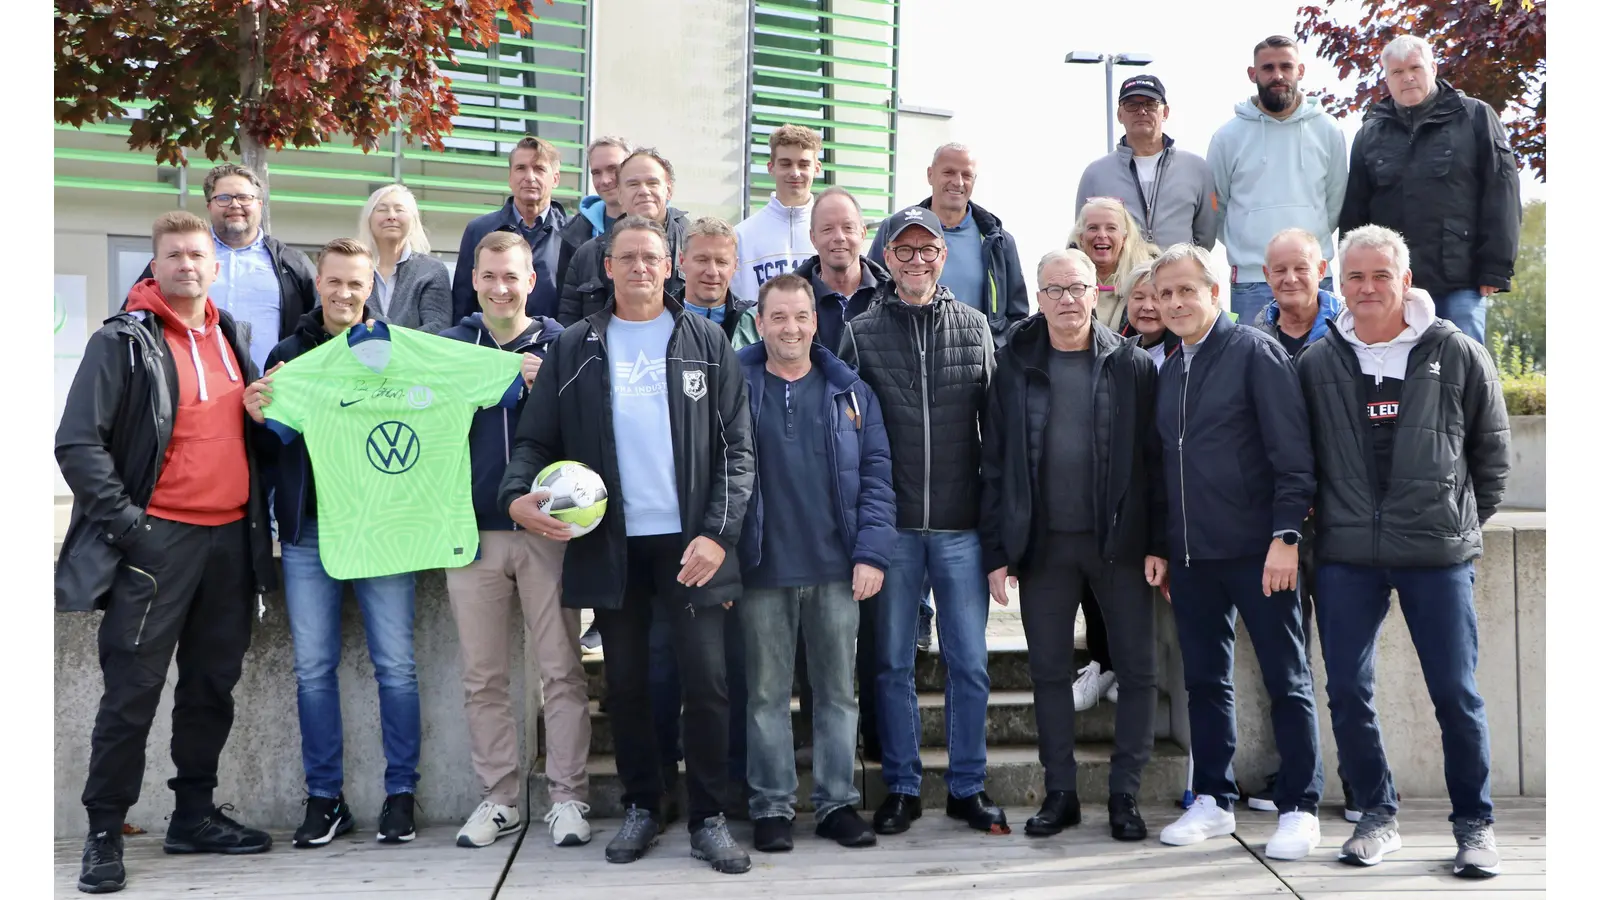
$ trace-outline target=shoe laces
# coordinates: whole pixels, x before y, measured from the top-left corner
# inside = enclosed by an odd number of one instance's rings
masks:
[[[641,837],[652,817],[649,812],[636,806],[630,806],[626,812],[624,821],[618,835],[619,840],[636,840]]]
[[[712,818],[705,820],[700,833],[704,835],[704,840],[713,847],[720,849],[735,849],[737,845],[727,827],[726,817],[720,814]]]
[[[496,804],[492,801],[486,800],[481,803],[470,816],[466,825],[483,824],[491,821],[500,805]]]
[[[91,835],[86,848],[90,865],[94,866],[115,861],[117,854],[117,835],[110,831],[106,831]]]
[[[1314,814],[1298,810],[1293,810],[1280,815],[1278,828],[1279,832],[1287,832],[1294,835],[1306,835],[1319,828],[1318,820]]]
[[[1496,846],[1491,824],[1484,820],[1474,819],[1456,820],[1453,824],[1454,834],[1458,842],[1462,847],[1481,850],[1495,850]]]
[[[242,825],[226,814],[232,812],[238,812],[232,804],[223,804],[216,807],[202,819],[202,823],[208,821],[214,825],[227,826],[238,829],[243,829]]]
[[[1075,684],[1087,684],[1089,679],[1099,676],[1099,666],[1097,662],[1092,661],[1078,670],[1078,677],[1075,681]]]
[[[1198,795],[1192,805],[1184,813],[1179,821],[1191,824],[1200,819],[1207,818],[1221,811],[1216,804],[1214,798],[1209,795]]]
[[[548,824],[553,825],[563,816],[569,813],[574,814],[583,819],[590,811],[590,806],[580,801],[570,800],[554,804],[543,820]]]

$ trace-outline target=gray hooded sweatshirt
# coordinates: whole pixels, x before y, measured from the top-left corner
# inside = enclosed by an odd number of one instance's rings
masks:
[[[1163,249],[1178,243],[1191,243],[1210,250],[1217,240],[1218,218],[1214,197],[1213,175],[1205,159],[1195,154],[1176,149],[1171,136],[1163,136],[1164,148],[1158,161],[1155,186],[1150,196],[1145,196],[1137,175],[1133,151],[1124,135],[1115,151],[1091,163],[1084,171],[1079,183],[1075,213],[1092,197],[1110,197],[1120,199],[1143,231],[1145,240]],[[1153,216],[1147,216],[1147,209],[1153,209]]]

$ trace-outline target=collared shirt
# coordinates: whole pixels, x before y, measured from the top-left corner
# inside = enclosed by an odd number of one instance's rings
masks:
[[[529,229],[537,226],[546,225],[549,221],[553,207],[547,203],[545,210],[535,217],[535,222],[531,224],[527,222],[521,214],[513,199],[511,203],[511,207],[516,224],[525,229]]]
[[[377,311],[387,317],[394,287],[394,283],[382,275],[374,266],[375,290],[371,296],[377,305]],[[402,254],[396,264],[394,281],[398,280],[399,265],[411,258],[411,251],[408,245],[403,250]]]
[[[258,236],[251,244],[236,250],[228,245],[212,231],[220,271],[211,288],[210,297],[217,307],[227,311],[235,320],[249,325],[249,354],[258,372],[263,372],[267,356],[279,341],[281,298],[280,286],[273,261],[265,243],[266,233],[258,229]]]

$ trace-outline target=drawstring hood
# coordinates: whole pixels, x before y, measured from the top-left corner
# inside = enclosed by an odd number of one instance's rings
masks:
[[[1368,344],[1356,336],[1354,315],[1350,306],[1339,312],[1335,325],[1354,351],[1362,372],[1380,384],[1384,378],[1404,379],[1410,351],[1437,319],[1434,303],[1427,291],[1417,288],[1407,290],[1403,303],[1403,311],[1406,327],[1394,338],[1388,341]]]
[[[157,315],[167,332],[182,334],[187,338],[192,362],[198,382],[199,399],[203,402],[210,399],[205,372],[196,335],[204,339],[208,332],[214,337],[226,373],[230,382],[239,383],[240,377],[218,324],[220,315],[209,297],[205,301],[205,310],[202,328],[198,331],[189,327],[171,307],[153,277],[138,282],[130,292],[127,306],[128,310],[145,310]]]

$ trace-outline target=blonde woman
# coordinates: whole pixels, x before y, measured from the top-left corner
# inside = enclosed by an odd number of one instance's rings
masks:
[[[1115,330],[1121,325],[1126,300],[1116,289],[1122,278],[1138,265],[1156,258],[1156,249],[1144,240],[1134,219],[1121,201],[1115,198],[1095,197],[1088,200],[1080,210],[1069,246],[1082,250],[1095,266],[1100,295],[1094,316],[1104,325]]]
[[[430,255],[431,247],[424,230],[415,197],[404,185],[391,184],[374,191],[364,206],[358,225],[358,240],[372,252],[375,261],[374,286],[367,305],[377,318],[395,325],[436,334],[451,326],[452,302],[449,271],[443,262]]]

